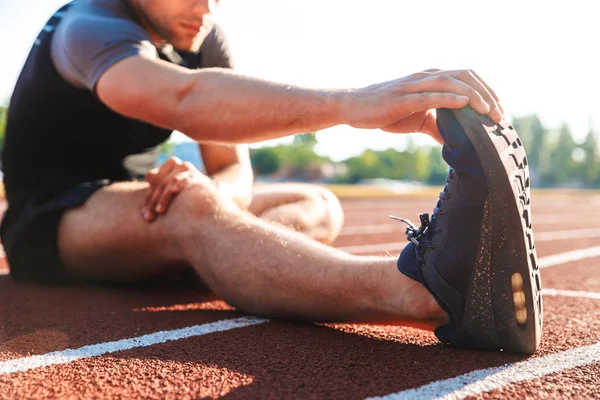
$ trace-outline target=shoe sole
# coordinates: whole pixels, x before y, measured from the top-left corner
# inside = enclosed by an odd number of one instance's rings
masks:
[[[488,216],[491,220],[491,244],[487,246],[489,253],[489,267],[482,285],[482,278],[475,276],[472,291],[472,304],[479,308],[478,315],[482,313],[482,300],[489,304],[493,311],[493,318],[480,318],[478,331],[495,337],[489,338],[495,347],[521,353],[530,354],[535,352],[541,340],[543,316],[542,288],[531,222],[530,181],[527,157],[522,143],[517,133],[511,125],[504,121],[496,124],[487,117],[479,114],[469,107],[451,111],[465,131],[476,152],[485,174],[488,187],[491,211]]]

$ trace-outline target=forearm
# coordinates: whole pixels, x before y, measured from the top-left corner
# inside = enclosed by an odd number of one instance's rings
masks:
[[[301,88],[289,85],[270,82],[240,75],[225,69],[207,69],[196,72],[191,85],[181,99],[178,118],[182,124],[181,131],[195,140],[225,143],[249,143],[287,136],[293,134],[319,130],[345,123],[340,112],[340,101],[345,92],[334,90],[321,90]]]
[[[235,202],[241,209],[246,210],[252,201],[253,176],[252,169],[240,164],[233,164],[212,175],[211,178],[218,182],[219,188]]]

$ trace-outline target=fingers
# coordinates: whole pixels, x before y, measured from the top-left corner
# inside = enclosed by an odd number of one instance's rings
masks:
[[[405,77],[399,79],[399,81],[404,82],[409,82],[414,80],[421,79],[428,77],[434,74],[434,73],[441,72],[441,70],[437,69],[428,69],[426,70],[414,73]]]
[[[150,222],[154,220],[158,215],[162,215],[166,213],[173,198],[178,194],[186,187],[190,180],[190,171],[183,171],[181,172],[174,172],[174,174],[165,178],[159,184],[155,186],[150,199],[144,209],[144,219]]]
[[[156,211],[157,214],[162,215],[166,213],[174,197],[187,187],[190,181],[190,172],[183,172],[173,177],[170,182],[165,188],[157,202]]]
[[[413,93],[403,96],[399,103],[399,106],[413,113],[438,108],[446,108],[457,109],[466,106],[470,100],[468,96],[458,94],[450,92],[422,92],[418,93]]]
[[[160,167],[149,171],[145,177],[150,184],[146,197],[144,206],[142,210],[143,218],[151,223],[157,216],[166,212],[173,198],[184,189],[192,178],[192,174],[199,171],[190,163],[185,163],[176,157],[172,157]]]
[[[159,168],[154,168],[150,170],[145,174],[145,180],[151,184],[155,182],[157,174],[158,174],[159,170]]]
[[[500,122],[504,114],[504,108],[499,104],[499,99],[495,92],[481,78],[478,74],[471,70],[461,70],[445,71],[434,69],[430,69],[412,75],[408,78],[401,81],[402,90],[411,93],[440,92],[450,92],[460,95],[467,96],[470,104],[473,109],[481,114],[487,115],[496,123]]]
[[[146,198],[145,207],[146,210],[149,206],[151,201],[155,196],[156,185],[163,181],[165,177],[169,175],[175,167],[182,164],[181,160],[176,157],[171,157],[163,164],[158,168],[153,169],[147,173],[145,179],[150,183],[150,187]]]
[[[497,104],[502,115],[504,115],[505,111],[500,102],[500,99],[489,85],[487,85],[483,79],[474,71],[473,70],[469,70],[487,89],[496,101]]]
[[[160,199],[164,197],[164,193],[166,189],[171,185],[172,177],[165,177],[155,186],[153,192],[147,205],[147,208],[152,212],[157,214],[159,213],[158,206]]]
[[[503,114],[498,104],[498,98],[494,91],[473,71],[469,70],[463,71],[450,71],[449,74],[464,82],[475,89],[482,97],[485,102],[489,105],[490,109],[488,113],[489,117],[496,122],[500,122]]]
[[[470,70],[446,71],[430,69],[395,80],[372,85],[358,90],[347,92],[348,96],[342,99],[342,114],[348,124],[356,128],[377,128],[398,133],[414,132],[415,124],[420,117],[409,118],[412,114],[425,112],[441,108],[459,109],[469,105],[479,114],[487,115],[497,124],[503,119],[503,110],[499,103],[497,94],[476,74]],[[438,130],[429,124],[416,127],[426,132],[435,139],[441,141]],[[426,121],[434,121],[430,118]]]
[[[443,74],[437,74],[412,82],[408,82],[404,83],[402,88],[405,93],[424,94],[436,92],[446,92],[451,94],[456,98],[459,96],[468,97],[468,102],[475,110],[481,114],[488,114],[490,111],[490,106],[476,89],[464,82],[449,75]],[[449,99],[447,96],[445,99]]]

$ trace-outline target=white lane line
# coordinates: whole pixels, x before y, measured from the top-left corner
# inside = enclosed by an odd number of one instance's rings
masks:
[[[581,249],[560,253],[544,257],[538,258],[538,264],[539,268],[547,268],[571,262],[600,256],[600,246]],[[396,253],[403,249],[408,242],[403,243],[385,243],[381,244],[340,247],[337,249],[354,254],[388,251]]]
[[[594,247],[581,249],[560,253],[554,255],[543,257],[538,259],[538,264],[539,268],[546,268],[566,263],[585,259],[600,256],[600,246]]]
[[[592,364],[600,361],[600,342],[596,344],[577,348],[546,356],[527,360],[498,367],[476,370],[469,373],[452,378],[438,381],[416,388],[380,397],[373,397],[369,399],[391,400],[410,399],[433,399],[456,400],[484,393],[518,382],[538,378],[565,370]]]
[[[561,231],[551,232],[545,232],[534,234],[534,242],[541,242],[559,240],[565,240],[600,237],[600,229],[584,229],[582,230]],[[376,252],[387,251],[396,252],[402,250],[408,242],[404,241],[405,242],[392,242],[372,244],[351,246],[338,247],[338,249],[349,253],[356,254]],[[589,258],[587,256],[583,258]],[[577,252],[581,250],[576,250]]]
[[[566,290],[552,289],[548,289],[544,288],[542,292],[543,296],[558,296],[577,297],[581,298],[600,299],[600,293],[598,292],[574,291]]]
[[[593,215],[595,216],[600,213],[596,211],[591,213],[579,213],[565,214],[557,213],[537,215],[534,213],[532,216],[532,222],[534,228],[539,225],[544,225],[562,223],[572,223],[578,220],[581,222],[589,221]]]
[[[541,240],[557,240],[573,238],[598,237],[600,236],[600,228],[586,229],[580,229],[557,231],[542,232],[536,233],[535,228],[544,224],[537,221],[536,220],[533,226],[536,241]],[[349,226],[343,228],[339,236],[346,236],[366,234],[391,233],[404,231],[407,226],[403,224],[373,224],[369,225]],[[556,221],[559,222],[563,222],[566,224],[573,222],[568,220]],[[552,238],[551,234],[555,234],[557,238]],[[548,236],[548,239],[543,238]],[[416,218],[412,221],[415,222]]]
[[[561,223],[570,224],[578,220],[587,221],[595,214],[600,214],[600,212],[584,213],[560,214],[546,214],[538,215],[534,214],[532,218],[534,231],[536,227],[543,225],[548,225]],[[351,232],[347,235],[354,234],[368,233],[370,231],[378,233],[384,233],[404,230],[404,224],[388,223],[390,224],[379,224],[361,225],[345,226],[340,235],[346,235],[346,231]],[[391,214],[406,217],[414,221],[418,221],[418,215],[402,215],[402,210],[396,210],[383,208],[379,210],[379,216],[383,217]],[[364,216],[367,217],[372,221],[375,217],[374,213],[354,213],[349,210],[346,213],[346,217]]]
[[[564,240],[570,239],[589,238],[593,238],[600,237],[600,228],[594,228],[592,229],[578,229],[558,231],[552,231],[536,233],[534,232],[534,241],[537,242],[543,241]]]
[[[198,336],[265,323],[269,320],[250,317],[243,317],[235,319],[226,320],[167,331],[162,331],[137,337],[85,346],[77,349],[70,349],[39,355],[27,357],[0,362],[0,376],[17,372],[54,365],[69,363],[81,359],[142,347]]]
[[[539,268],[547,268],[571,262],[600,256],[600,246],[581,249],[560,253],[544,257],[538,258],[538,264]],[[352,253],[361,253],[386,251],[394,252],[398,252],[405,247],[405,243],[390,243],[374,245],[369,245],[344,247],[338,249]]]

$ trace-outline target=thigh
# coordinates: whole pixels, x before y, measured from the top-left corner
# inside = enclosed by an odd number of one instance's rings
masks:
[[[57,245],[57,234],[59,222],[65,210],[77,207],[84,203],[96,191],[110,183],[105,180],[86,182],[66,188],[55,185],[49,185],[28,193],[10,201],[0,227],[0,233],[9,263],[11,276],[15,279],[20,280],[42,282],[59,282],[64,280],[64,271],[59,257]]]
[[[151,223],[144,220],[141,213],[148,187],[147,182],[123,182],[111,184],[97,191],[81,206],[66,211],[61,218],[58,230],[58,248],[66,279],[103,280],[126,281],[149,277],[159,274],[183,269],[186,265],[177,251],[177,241],[173,234],[180,208],[176,198],[167,214],[160,217]]]

